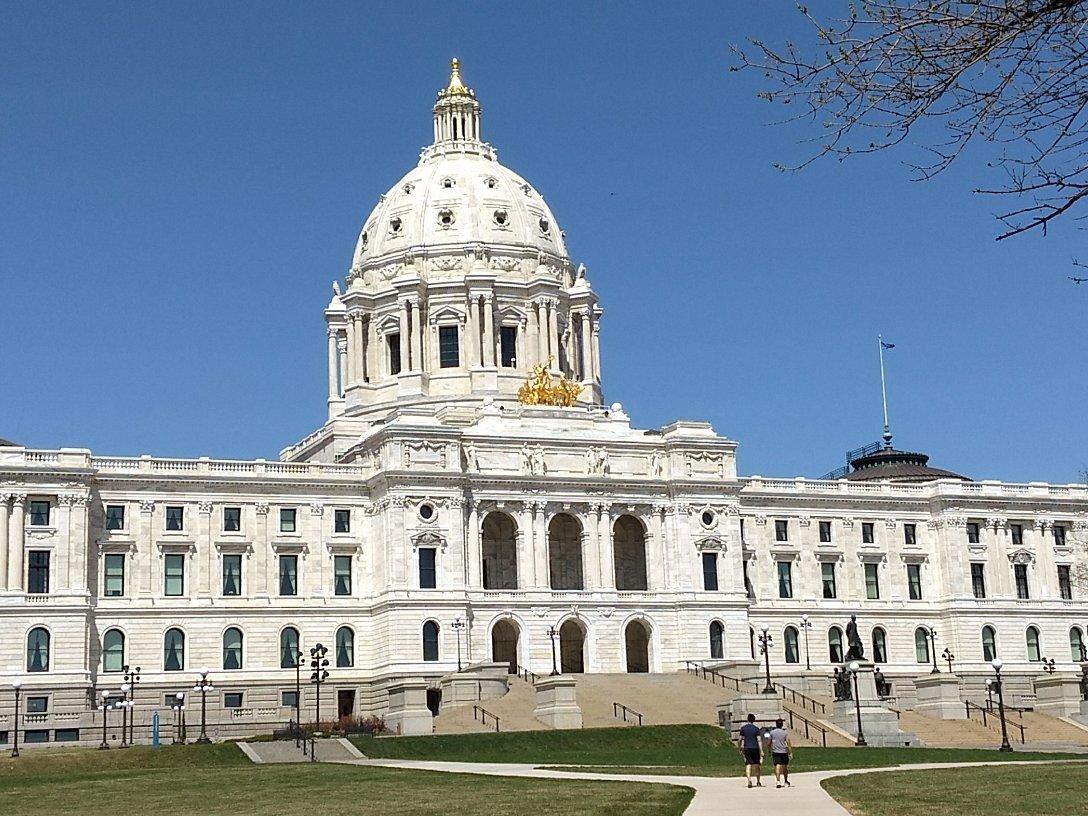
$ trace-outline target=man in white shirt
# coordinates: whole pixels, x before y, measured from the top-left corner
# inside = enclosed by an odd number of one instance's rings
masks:
[[[774,773],[776,780],[776,787],[791,786],[788,777],[788,767],[793,751],[793,747],[788,730],[784,728],[784,723],[782,719],[777,719],[775,728],[771,730],[769,734]]]

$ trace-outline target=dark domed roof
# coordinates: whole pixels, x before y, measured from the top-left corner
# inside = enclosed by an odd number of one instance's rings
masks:
[[[878,450],[850,460],[852,471],[845,476],[846,480],[856,481],[887,480],[895,482],[925,482],[940,479],[955,479],[970,481],[967,477],[949,471],[928,466],[929,456],[922,453],[897,450],[888,445]]]

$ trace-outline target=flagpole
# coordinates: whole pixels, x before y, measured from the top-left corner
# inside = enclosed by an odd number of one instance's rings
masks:
[[[890,447],[891,435],[889,426],[888,413],[886,390],[886,380],[883,354],[884,346],[882,335],[878,334],[878,349],[880,365],[882,395],[884,426],[883,431],[883,438],[886,446]]]

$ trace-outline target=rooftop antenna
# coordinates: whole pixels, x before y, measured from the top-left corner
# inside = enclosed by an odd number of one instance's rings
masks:
[[[889,425],[885,370],[883,350],[895,348],[895,344],[887,343],[882,339],[882,335],[878,335],[878,348],[880,367],[884,424],[882,437],[886,449],[891,449],[891,444],[892,436]]]

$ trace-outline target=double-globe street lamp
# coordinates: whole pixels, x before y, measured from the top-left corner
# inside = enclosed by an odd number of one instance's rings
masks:
[[[100,709],[102,713],[103,723],[102,741],[98,747],[99,750],[109,749],[107,736],[108,728],[108,712],[115,707],[110,698],[110,692],[107,690],[101,690],[101,702]]]
[[[315,685],[316,692],[315,697],[315,731],[320,729],[320,692],[321,684],[330,677],[327,669],[329,662],[326,657],[327,649],[323,644],[319,643],[310,649],[311,663],[310,661],[311,673],[310,681]]]
[[[801,616],[801,627],[804,632],[805,642],[806,671],[811,671],[811,665],[809,647],[809,632],[813,627],[813,623],[808,615],[806,614]]]
[[[129,684],[130,690],[128,697],[129,719],[129,736],[128,743],[135,746],[135,740],[134,727],[136,686],[141,680],[140,673],[142,668],[138,667],[131,667],[127,664],[122,667],[123,675],[123,682]]]
[[[853,689],[855,702],[857,723],[857,736],[855,746],[862,747],[868,746],[863,732],[861,712],[858,676],[860,665],[857,661],[852,661],[848,667],[853,679]]]
[[[185,744],[186,740],[184,712],[184,692],[177,692],[170,706],[174,713],[174,733],[173,744]]]
[[[555,676],[559,674],[556,657],[556,640],[560,632],[553,626],[548,629],[547,634],[551,640],[552,666],[551,676]]]
[[[1001,670],[1003,663],[1000,658],[995,658],[991,663],[996,676],[993,682],[998,698],[999,716],[1001,724],[1002,741],[999,750],[1005,752],[1010,752],[1013,750],[1008,738],[1004,706],[1003,701],[1003,683],[1001,674]]]
[[[458,672],[462,671],[461,644],[461,631],[466,628],[466,623],[462,618],[458,617],[451,624],[451,628],[456,632],[457,640],[457,670]]]
[[[941,656],[948,664],[948,670],[951,675],[953,671],[952,665],[956,658],[952,652],[951,652],[949,647],[946,647],[943,651]]]
[[[761,692],[765,694],[775,694],[777,693],[771,679],[769,660],[770,649],[773,645],[773,636],[768,632],[769,628],[767,624],[763,624],[761,628],[762,633],[758,638],[761,652],[764,656],[766,680],[766,686]]]
[[[937,633],[934,627],[923,625],[921,629],[928,639],[929,643],[929,649],[932,659],[932,667],[931,674],[936,674],[940,673],[937,663],[936,642]]]
[[[214,690],[214,685],[208,678],[209,669],[203,666],[199,671],[199,678],[193,687],[193,691],[201,693],[201,730],[200,735],[195,742],[199,744],[207,744],[211,742],[206,733],[206,696],[208,692]]]
[[[19,732],[20,699],[21,685],[21,681],[17,679],[11,682],[14,694],[15,707],[13,721],[13,747],[11,753],[11,758],[16,758],[20,756],[18,744]]]

